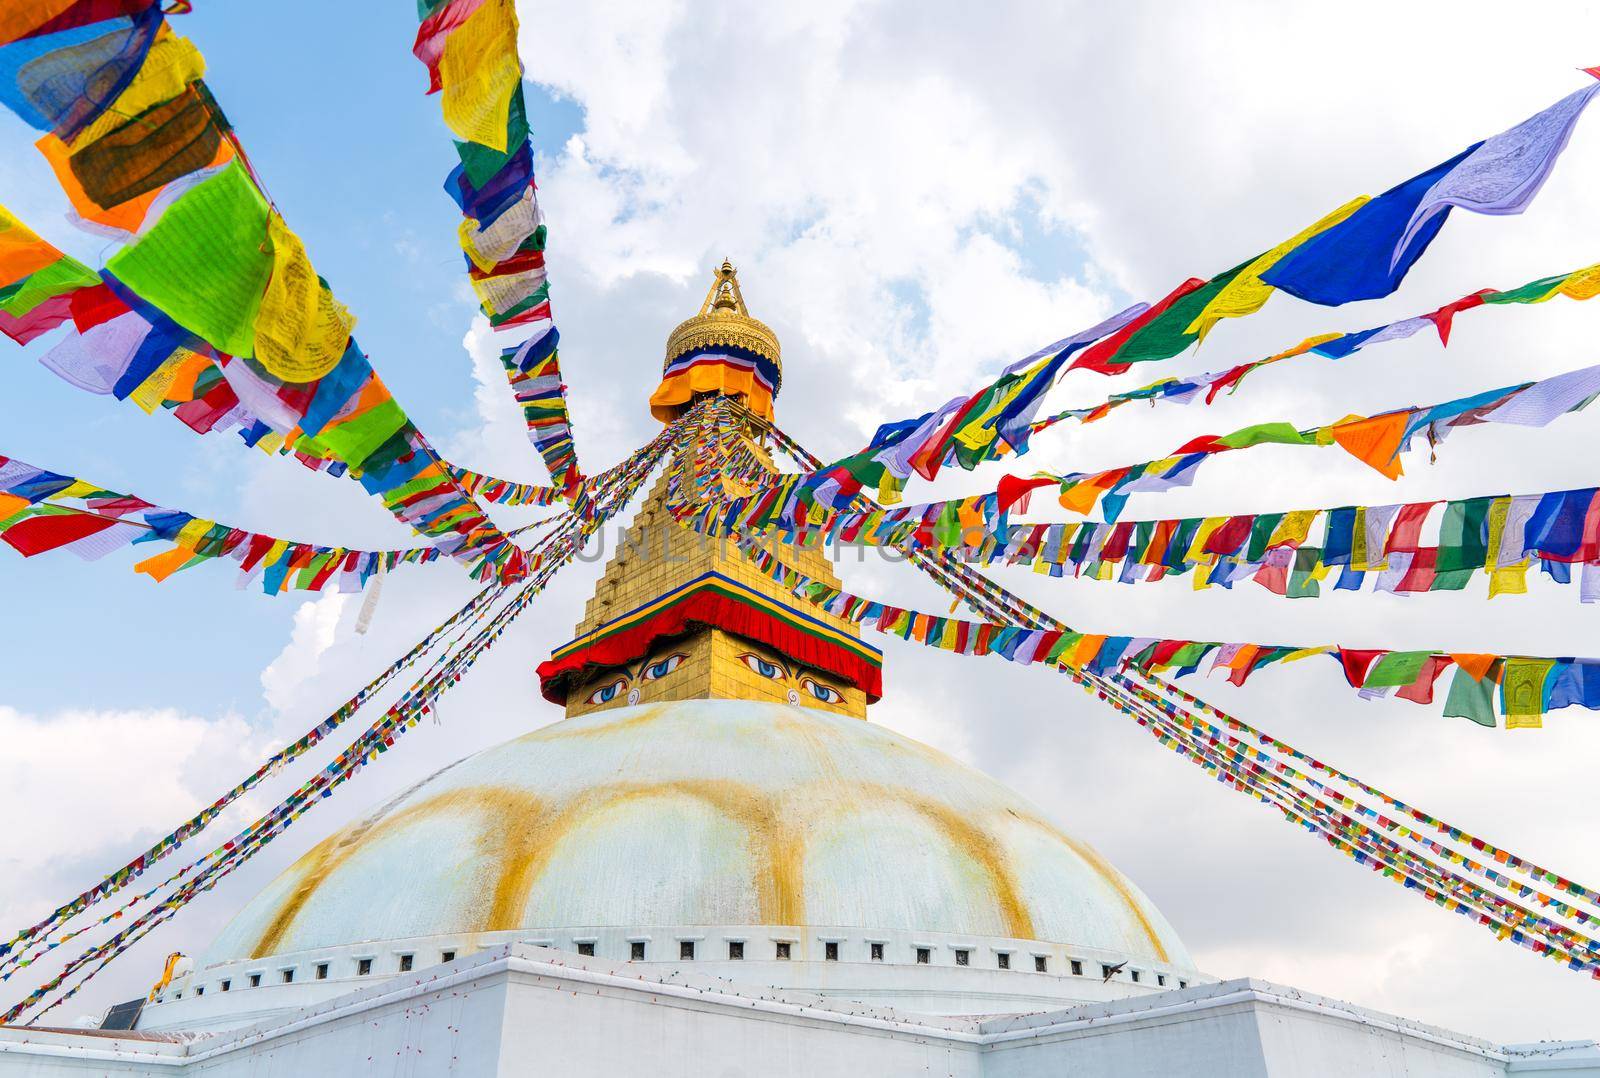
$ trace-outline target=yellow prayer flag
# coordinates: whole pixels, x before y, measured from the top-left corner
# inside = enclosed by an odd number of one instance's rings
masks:
[[[1291,544],[1297,547],[1305,541],[1308,536],[1310,527],[1320,510],[1298,510],[1285,513],[1274,530],[1269,540],[1269,547]]]
[[[268,237],[272,247],[273,269],[255,321],[255,359],[274,377],[300,385],[321,378],[335,367],[346,350],[355,319],[318,278],[300,240],[276,212],[268,218]]]
[[[1185,560],[1192,562],[1200,561],[1205,555],[1204,548],[1211,535],[1229,519],[1225,516],[1205,517],[1196,531],[1194,538],[1185,554]]]
[[[1489,596],[1491,599],[1502,594],[1525,594],[1527,590],[1526,575],[1530,567],[1530,560],[1525,560],[1517,564],[1493,569],[1490,574]]]
[[[198,519],[190,521],[181,528],[173,541],[192,550],[196,548],[201,540],[216,522]]]
[[[506,151],[510,102],[521,81],[521,68],[517,50],[517,23],[511,0],[487,0],[446,38],[438,69],[443,90],[441,107],[446,125],[461,138],[500,151]]]
[[[1556,290],[1562,294],[1576,300],[1586,300],[1600,294],[1600,263],[1582,270],[1577,271],[1567,277]]]
[[[1085,516],[1091,511],[1106,487],[1096,485],[1095,480],[1104,478],[1098,476],[1091,479],[1078,481],[1059,495],[1058,500],[1062,507]]]

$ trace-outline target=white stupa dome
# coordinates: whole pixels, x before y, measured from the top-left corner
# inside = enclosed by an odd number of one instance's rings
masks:
[[[449,766],[314,847],[245,906],[196,965],[193,984],[229,977],[237,990],[251,969],[268,986],[288,967],[341,981],[351,955],[367,954],[374,976],[401,950],[420,954],[417,965],[514,938],[619,959],[671,960],[726,960],[738,940],[744,965],[723,961],[717,973],[828,987],[800,971],[833,960],[883,963],[856,993],[900,1005],[927,995],[927,1009],[1029,1010],[1007,995],[979,1004],[946,986],[924,992],[911,982],[957,964],[1027,973],[1013,987],[1021,1002],[1101,997],[1101,969],[1124,961],[1145,974],[1128,992],[1167,986],[1193,974],[1193,962],[1169,923],[1135,885],[1087,844],[1064,833],[1015,792],[942,754],[872,723],[796,706],[733,700],[696,700],[613,709],[555,723]]]

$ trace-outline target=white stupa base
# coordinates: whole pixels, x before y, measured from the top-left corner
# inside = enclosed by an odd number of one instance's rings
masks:
[[[1234,980],[1020,1016],[977,1018],[932,1017],[831,1001],[794,990],[759,990],[700,973],[585,957],[515,942],[384,981],[246,1028],[206,1034],[0,1028],[0,1076],[153,1075],[266,1078],[315,1074],[445,1074],[474,1078],[523,1074],[558,1074],[571,1078],[647,1073],[661,1076],[758,1075],[780,1078],[943,1074],[957,1078],[1028,1078],[1047,1075],[1305,1076],[1403,1074],[1410,1078],[1451,1078],[1561,1071],[1565,1078],[1600,1078],[1600,1050],[1593,1042],[1506,1047],[1255,980]]]

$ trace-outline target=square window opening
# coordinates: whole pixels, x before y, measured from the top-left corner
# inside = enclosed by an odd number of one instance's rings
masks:
[[[645,941],[630,941],[630,960],[635,961],[642,961],[645,957]]]
[[[929,964],[931,959],[931,952],[930,948],[924,947],[918,947],[915,954],[916,964]]]
[[[399,972],[408,972],[412,970],[414,966],[414,956],[411,954],[403,954],[399,956]]]
[[[958,966],[965,966],[969,965],[970,952],[965,949],[956,949],[954,952],[955,964]]]
[[[358,960],[358,966],[357,970],[358,976],[366,976],[371,974],[373,960],[370,958],[363,958]]]
[[[824,957],[826,961],[838,961],[839,957],[839,944],[835,941],[825,941],[825,953]]]
[[[196,987],[194,995],[198,996],[203,996],[204,992],[205,986],[201,985]]]
[[[729,941],[728,946],[728,958],[731,960],[744,960],[744,941]]]
[[[295,969],[286,969],[281,972],[281,979],[283,983],[292,983],[294,979]]]
[[[1077,976],[1083,975],[1083,965],[1082,961],[1073,959],[1070,963],[1070,967],[1072,975]]]
[[[581,956],[594,956],[595,952],[595,943],[591,941],[586,941],[577,943],[577,953]]]
[[[1166,974],[1157,973],[1157,982],[1158,986],[1165,986],[1167,982]]]
[[[1048,961],[1047,956],[1037,955],[1034,958],[1034,970],[1041,973],[1047,972],[1048,966]]]
[[[1136,983],[1140,982],[1141,978],[1141,972],[1137,970],[1130,970],[1130,976],[1131,980]]]
[[[329,963],[318,963],[315,968],[315,977],[318,981],[327,979],[329,971]]]
[[[680,960],[693,960],[695,956],[695,945],[694,941],[686,940],[680,941]]]
[[[231,987],[231,980],[224,979],[219,983],[219,991],[224,992],[230,991]]]
[[[441,951],[441,962],[447,963],[455,960],[457,952],[453,950]]]
[[[1108,981],[1115,977],[1116,973],[1118,972],[1116,968],[1110,965],[1101,963],[1101,973],[1103,980]]]
[[[253,988],[255,987],[259,987],[261,982],[261,974],[257,973],[249,974],[249,986]]]
[[[1178,985],[1179,989],[1183,989],[1187,987],[1187,982],[1184,980],[1179,980]]]
[[[883,961],[884,957],[884,945],[880,942],[875,942],[870,944],[870,959],[873,961]]]
[[[792,943],[785,941],[776,943],[776,958],[779,960],[790,960],[792,956]]]
[[[1010,954],[1005,952],[1000,952],[997,956],[997,964],[999,969],[1010,969]]]

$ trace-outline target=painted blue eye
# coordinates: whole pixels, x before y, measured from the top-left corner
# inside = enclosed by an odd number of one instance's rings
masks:
[[[654,680],[664,677],[678,668],[687,656],[682,653],[678,653],[653,663],[648,666],[641,676],[646,680]]]
[[[603,704],[611,701],[626,687],[627,681],[624,677],[618,679],[590,694],[588,702],[595,705]]]
[[[806,676],[802,681],[802,686],[816,699],[823,702],[837,705],[844,703],[844,698],[838,690],[820,683]]]
[[[782,680],[787,676],[785,670],[780,666],[752,653],[745,653],[739,657],[750,669],[765,678],[772,680]]]

